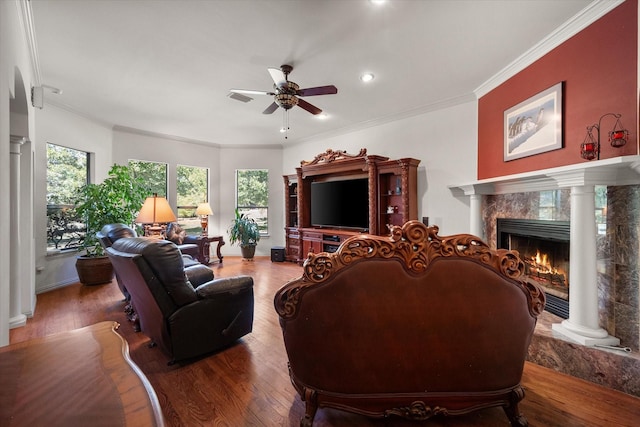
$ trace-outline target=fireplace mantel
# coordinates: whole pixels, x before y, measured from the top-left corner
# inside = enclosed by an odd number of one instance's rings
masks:
[[[464,184],[449,185],[449,189],[455,196],[470,195],[489,195],[551,190],[584,185],[627,185],[640,184],[640,156],[624,156],[535,171],[486,179]]]
[[[553,325],[553,330],[583,345],[603,345],[616,346],[620,343],[619,339],[611,335],[599,325],[598,319],[596,238],[594,192],[594,185],[620,186],[640,184],[640,155],[619,157],[481,180],[465,184],[448,186],[454,196],[469,196],[470,204],[470,233],[483,238],[483,223],[481,204],[483,196],[516,193],[535,192],[567,188],[571,189],[570,253],[570,275],[569,318],[560,323]]]

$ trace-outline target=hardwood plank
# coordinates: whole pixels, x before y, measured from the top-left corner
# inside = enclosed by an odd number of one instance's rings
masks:
[[[301,267],[291,263],[272,263],[268,257],[257,257],[252,263],[236,257],[224,257],[224,263],[211,265],[217,278],[243,274],[252,275],[255,283],[255,316],[253,332],[225,351],[185,363],[168,366],[167,359],[158,348],[148,348],[148,337],[133,331],[123,312],[124,302],[115,283],[88,287],[76,284],[39,295],[35,314],[24,327],[11,330],[10,337],[12,343],[93,324],[105,320],[114,320],[122,324],[119,331],[129,342],[131,357],[146,375],[155,390],[168,426],[297,426],[304,412],[304,405],[292,386],[288,376],[287,359],[277,316],[273,307],[273,295],[280,286],[301,274]],[[522,383],[527,394],[519,406],[531,426],[559,427],[574,426],[640,426],[640,399],[526,362]],[[414,426],[422,424],[396,418],[377,420],[329,409],[320,409],[313,426]],[[501,408],[492,408],[459,417],[433,418],[424,424],[430,426],[509,426],[508,421]]]

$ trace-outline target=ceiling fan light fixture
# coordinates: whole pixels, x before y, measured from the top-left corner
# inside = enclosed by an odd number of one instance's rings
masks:
[[[290,109],[298,104],[298,99],[294,95],[286,93],[280,93],[275,95],[275,100],[276,104],[286,110]]]
[[[375,77],[373,73],[372,73],[366,72],[368,73],[364,73],[360,76],[360,80],[363,82],[367,83],[372,81]]]

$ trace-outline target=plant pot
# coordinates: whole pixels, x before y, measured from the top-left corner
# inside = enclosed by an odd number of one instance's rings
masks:
[[[107,256],[92,257],[84,256],[77,256],[76,268],[80,282],[85,285],[95,285],[112,282],[114,272],[112,264]]]
[[[255,244],[251,244],[249,245],[242,245],[240,246],[242,257],[249,260],[253,259],[255,254],[256,246]]]

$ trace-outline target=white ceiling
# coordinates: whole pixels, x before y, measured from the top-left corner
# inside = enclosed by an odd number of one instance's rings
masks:
[[[380,7],[364,0],[30,0],[42,83],[64,90],[59,96],[46,89],[45,102],[66,107],[110,125],[226,146],[236,144],[287,144],[330,136],[432,109],[436,106],[472,99],[478,88],[589,5],[592,0],[389,0]],[[283,122],[283,109],[267,116],[261,113],[273,100],[269,96],[257,96],[247,104],[228,98],[230,88],[272,90],[273,84],[266,68],[289,64],[295,67],[289,78],[302,88],[334,84],[339,94],[304,98],[329,115],[323,121],[298,107],[291,110],[288,140],[279,132]],[[363,71],[373,72],[377,78],[365,85],[358,78]]]

